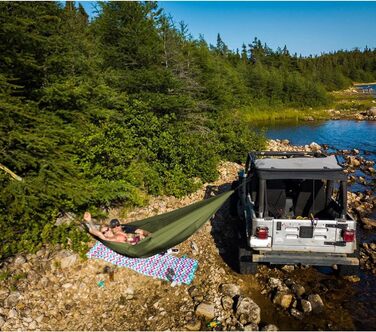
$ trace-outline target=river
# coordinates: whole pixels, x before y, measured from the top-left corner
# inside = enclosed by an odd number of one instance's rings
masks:
[[[273,139],[288,139],[292,145],[304,145],[315,142],[321,145],[327,144],[333,152],[338,149],[344,149],[349,150],[356,149],[368,160],[372,160],[376,162],[376,122],[369,121],[337,120],[328,120],[330,121],[315,122],[277,121],[279,122],[258,123],[256,129],[265,128],[267,137]],[[344,297],[339,305],[347,309],[352,318],[354,325],[357,330],[374,330],[376,327],[376,277],[366,272],[362,271],[360,275],[360,282],[353,284],[351,291],[343,288],[343,292],[349,292],[348,298]],[[362,231],[361,238],[362,242],[370,242],[376,240],[375,232],[369,231]],[[351,191],[361,191],[368,189],[360,185],[350,186]],[[376,217],[375,210],[372,217]],[[368,178],[368,180],[374,181],[375,179]],[[331,273],[323,270],[322,273]]]
[[[371,84],[367,84],[357,85],[356,87],[359,91],[367,93],[371,93],[372,94],[376,97],[376,84],[374,83],[369,83]]]

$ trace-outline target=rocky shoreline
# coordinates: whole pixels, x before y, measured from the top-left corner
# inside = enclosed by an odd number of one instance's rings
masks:
[[[348,120],[369,121],[376,121],[376,106],[371,108],[367,110],[361,111],[355,109],[345,110],[339,110],[329,109],[328,112],[331,120],[344,120],[344,119]]]
[[[333,92],[333,96],[345,96],[345,100],[337,101],[336,104],[336,109],[331,109],[327,110],[329,115],[330,119],[337,120],[345,119],[347,120],[370,121],[376,121],[376,99],[372,98],[372,94],[366,94],[355,87],[353,87],[345,90]],[[369,99],[368,102],[364,103],[364,98]]]
[[[100,260],[83,260],[71,251],[48,248],[44,248],[34,255],[20,255],[2,263],[0,274],[0,330],[137,330],[233,330],[266,331],[307,329],[312,330],[322,329],[329,330],[354,329],[351,313],[342,305],[344,298],[337,294],[345,288],[347,295],[357,278],[341,278],[323,275],[313,268],[305,266],[293,266],[275,267],[261,266],[256,276],[243,276],[234,272],[234,232],[227,202],[213,219],[186,241],[179,245],[180,254],[199,260],[199,267],[192,285],[172,287],[170,283],[146,277],[124,268],[114,268]],[[219,178],[215,183],[206,184],[198,191],[181,199],[170,197],[154,197],[147,207],[136,209],[128,214],[126,222],[173,210],[230,189],[232,183],[242,165],[225,162],[219,166]],[[360,156],[358,151],[338,151],[345,161],[350,181],[363,182],[374,188],[374,165]],[[349,212],[356,216],[366,230],[375,229],[376,223],[369,215],[376,203],[373,193],[369,192],[349,194]],[[363,243],[361,250],[362,268],[375,274],[376,243]],[[314,143],[303,147],[291,146],[287,140],[269,141],[270,150],[295,150],[318,151],[324,148]],[[367,175],[363,177],[355,175],[356,170],[361,170]],[[119,211],[111,210],[110,217],[118,216]]]

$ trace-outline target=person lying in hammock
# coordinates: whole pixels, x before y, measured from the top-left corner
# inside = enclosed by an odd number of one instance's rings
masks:
[[[114,234],[119,234],[128,235],[133,233],[140,237],[141,240],[145,238],[151,234],[151,233],[145,230],[137,228],[137,227],[129,225],[125,225],[123,226],[121,225],[119,220],[117,219],[112,219],[109,224],[109,226]]]
[[[112,228],[108,226],[102,226],[99,231],[91,221],[91,216],[90,212],[85,212],[84,219],[87,223],[90,233],[98,237],[103,240],[108,241],[127,243],[134,245],[147,236],[151,234],[141,229],[136,229],[134,234],[126,233],[121,230],[120,222],[117,220],[119,222],[119,226]],[[115,223],[111,221],[113,226]],[[116,227],[117,229],[113,231]]]

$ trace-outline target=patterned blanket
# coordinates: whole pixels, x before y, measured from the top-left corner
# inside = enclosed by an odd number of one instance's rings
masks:
[[[139,273],[171,282],[175,284],[181,284],[183,283],[188,285],[192,282],[196,270],[198,266],[198,262],[193,259],[183,257],[181,258],[167,254],[158,254],[148,258],[132,258],[121,255],[108,248],[98,241],[90,250],[87,254],[87,258],[99,258],[115,265],[129,268]]]

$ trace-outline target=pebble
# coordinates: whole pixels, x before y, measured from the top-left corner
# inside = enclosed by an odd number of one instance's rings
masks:
[[[191,245],[192,253],[195,255],[199,254],[199,252],[200,252],[197,244],[195,243],[197,242],[191,241]]]
[[[215,309],[214,304],[201,302],[196,309],[196,315],[198,316],[202,316],[209,320],[213,319],[215,316]]]
[[[21,265],[25,264],[26,262],[26,258],[20,255],[19,257],[18,255],[14,261],[14,265],[18,266]]]
[[[18,315],[18,313],[16,309],[13,308],[9,310],[8,317],[8,318],[12,319],[10,318],[16,318]]]
[[[18,302],[21,296],[21,293],[17,291],[14,291],[7,297],[4,303],[5,307],[14,307]]]
[[[6,321],[4,317],[1,315],[0,316],[0,329],[1,329],[3,325],[4,325]]]
[[[36,321],[33,321],[28,325],[28,329],[31,330],[35,330],[37,328],[37,324]]]
[[[265,326],[260,330],[263,331],[279,331],[278,327],[276,325],[272,324],[269,324]]]
[[[71,283],[66,283],[61,286],[65,289],[66,289],[70,288],[74,285]]]
[[[287,272],[291,272],[294,271],[295,268],[294,265],[285,265],[282,267],[282,271],[283,270]]]
[[[246,331],[259,331],[259,328],[257,324],[253,323],[249,324],[248,324],[243,327],[243,330]]]
[[[294,308],[291,308],[290,313],[292,316],[299,320],[302,320],[304,318],[304,314],[300,311]]]
[[[189,295],[193,298],[196,296],[200,294],[200,293],[199,289],[195,286],[191,286],[188,290]]]
[[[60,262],[60,266],[63,270],[64,269],[68,268],[72,266],[76,263],[78,259],[78,255],[77,254],[73,254],[71,255],[70,255],[61,259]]]
[[[192,320],[185,325],[185,329],[191,331],[200,331],[201,329],[201,321],[196,319],[197,320]]]

